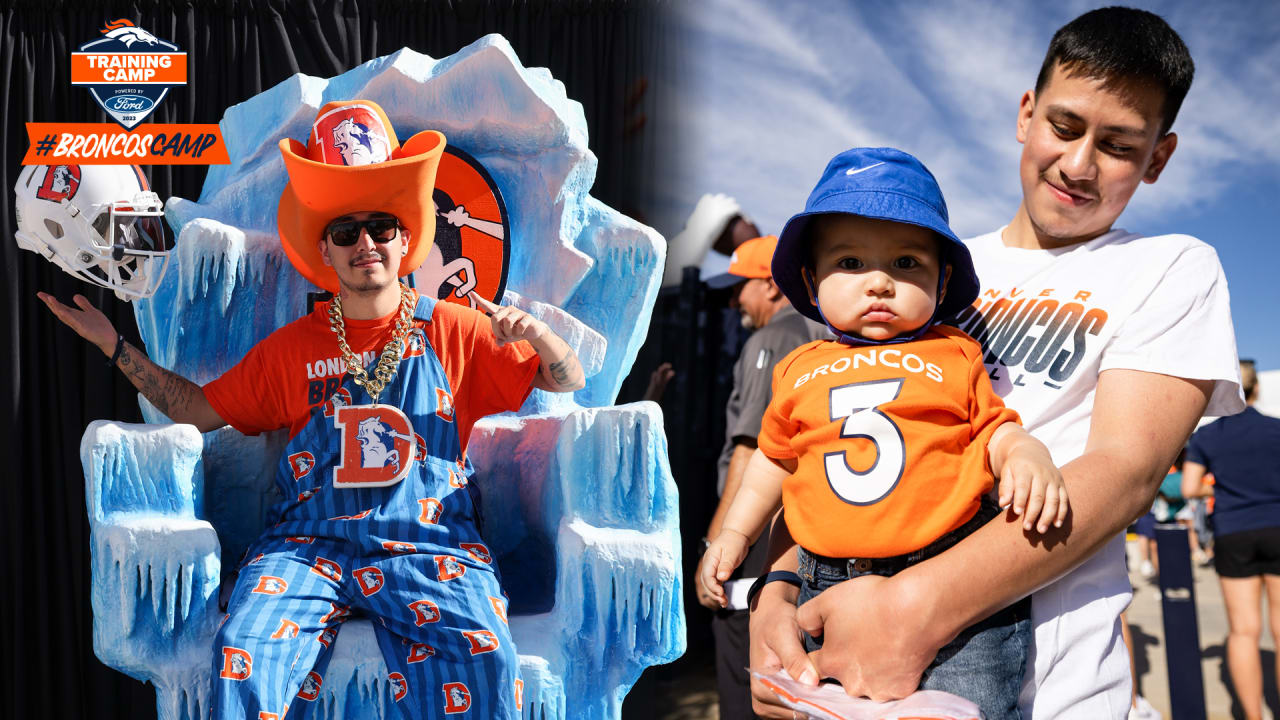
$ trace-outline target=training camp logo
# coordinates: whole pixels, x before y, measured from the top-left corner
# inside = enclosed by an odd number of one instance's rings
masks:
[[[127,130],[131,130],[150,116],[172,88],[187,85],[187,56],[175,45],[122,18],[108,22],[99,32],[103,37],[85,43],[72,53],[72,84],[86,87],[97,104],[116,122]]]

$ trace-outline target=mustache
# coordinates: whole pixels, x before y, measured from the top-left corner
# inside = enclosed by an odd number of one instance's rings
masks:
[[[353,266],[359,263],[365,262],[371,259],[381,262],[387,259],[385,255],[374,250],[352,257],[348,264]]]

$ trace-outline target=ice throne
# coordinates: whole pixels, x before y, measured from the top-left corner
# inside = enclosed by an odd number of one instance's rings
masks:
[[[511,597],[511,627],[520,653],[526,718],[618,718],[623,697],[646,666],[675,660],[684,650],[677,497],[669,466],[660,410],[652,403],[612,404],[643,340],[661,275],[666,244],[659,235],[588,196],[596,172],[582,109],[544,69],[524,69],[503,37],[487,36],[442,61],[404,49],[330,79],[296,76],[227,111],[221,122],[232,164],[211,168],[199,201],[169,200],[166,218],[180,234],[172,267],[156,297],[136,303],[136,318],[153,360],[201,384],[219,375],[270,331],[304,314],[309,285],[287,264],[275,235],[276,203],[286,179],[276,141],[305,135],[316,110],[328,100],[367,97],[382,105],[402,138],[424,128],[438,129],[487,168],[502,192],[510,217],[510,261],[504,302],[519,305],[544,320],[575,348],[588,374],[587,387],[571,395],[533,394],[519,413],[485,419],[473,431],[469,451],[483,495],[484,531]],[[141,399],[146,426],[99,421],[87,428],[81,447],[92,531],[94,648],[102,662],[156,686],[159,718],[190,720],[207,716],[213,632],[222,615],[218,598],[243,550],[258,533],[275,494],[271,476],[286,439],[282,433],[248,438],[228,428],[202,435],[191,426],[175,425]],[[384,666],[367,619],[344,624],[318,700],[293,704],[289,717],[392,718]]]

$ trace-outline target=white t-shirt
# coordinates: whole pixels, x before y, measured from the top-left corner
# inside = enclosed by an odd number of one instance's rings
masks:
[[[1227,284],[1214,248],[1185,234],[1144,237],[1116,229],[1089,242],[1054,250],[1028,250],[1003,246],[1002,229],[967,241],[983,289],[973,311],[966,311],[957,324],[981,343],[988,354],[984,359],[996,391],[1021,417],[1025,428],[1047,445],[1059,466],[1084,453],[1099,373],[1109,369],[1129,369],[1215,382],[1206,415],[1228,415],[1243,409]],[[1130,704],[1130,667],[1117,620],[1132,598],[1125,566],[1123,536],[1119,536],[1073,571],[1033,595],[1034,640],[1020,702],[1025,719],[1056,718],[1125,718]]]

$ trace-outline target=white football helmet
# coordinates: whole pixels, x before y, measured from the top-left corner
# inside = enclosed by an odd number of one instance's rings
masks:
[[[158,287],[168,263],[168,252],[173,247],[172,236],[164,227],[162,200],[151,190],[139,168],[129,165],[41,165],[26,167],[20,174],[15,188],[18,231],[16,237],[19,247],[38,253],[81,280],[113,290],[122,301],[150,297]]]

